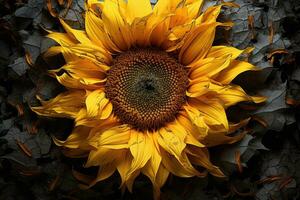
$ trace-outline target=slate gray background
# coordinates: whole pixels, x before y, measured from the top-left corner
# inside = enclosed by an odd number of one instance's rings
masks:
[[[237,9],[225,9],[220,20],[233,20],[235,25],[230,33],[220,30],[216,38],[216,44],[231,44],[239,48],[256,47],[249,61],[263,69],[258,73],[244,73],[234,81],[240,84],[250,92],[263,94],[269,97],[267,104],[249,113],[264,120],[268,127],[252,119],[249,125],[253,133],[238,143],[230,146],[223,146],[211,149],[212,158],[228,175],[228,180],[220,180],[210,176],[203,179],[196,178],[184,179],[170,177],[163,191],[162,199],[197,199],[201,200],[222,199],[295,200],[300,199],[300,155],[299,146],[300,142],[299,131],[300,127],[299,108],[298,104],[286,105],[286,99],[292,99],[298,103],[300,99],[300,74],[299,61],[300,26],[299,21],[300,2],[296,0],[235,0],[241,7]],[[0,0],[0,158],[0,200],[15,199],[21,200],[36,199],[152,199],[151,183],[144,177],[139,177],[135,183],[133,195],[126,192],[123,196],[119,190],[119,178],[116,174],[111,178],[98,184],[91,189],[82,191],[78,187],[78,182],[74,177],[74,171],[90,175],[96,174],[97,168],[83,169],[84,159],[70,159],[63,156],[60,149],[53,145],[50,138],[52,134],[62,138],[66,137],[71,129],[73,124],[72,120],[39,118],[29,110],[29,105],[38,105],[35,95],[39,95],[44,99],[49,99],[64,90],[56,81],[46,75],[46,70],[63,65],[63,60],[58,56],[55,60],[45,61],[41,55],[47,48],[56,43],[44,37],[46,33],[45,29],[62,31],[57,19],[50,15],[44,0]],[[83,28],[83,0],[74,0],[70,9],[66,9],[65,5],[60,5],[53,0],[54,10],[71,25],[76,28]],[[242,153],[243,173],[239,173],[236,167],[235,154],[237,150]],[[289,53],[275,55],[273,65],[267,55],[277,49],[286,49]],[[228,109],[228,115],[233,118],[241,114],[238,107]],[[268,40],[271,22],[275,33],[271,45]],[[275,181],[260,183],[258,181],[273,176],[281,178]],[[25,54],[31,55],[34,65],[30,66],[26,61]],[[254,16],[254,28],[249,27],[248,16]],[[29,156],[22,150],[24,146],[30,150]],[[216,1],[208,1],[205,6],[215,5]]]

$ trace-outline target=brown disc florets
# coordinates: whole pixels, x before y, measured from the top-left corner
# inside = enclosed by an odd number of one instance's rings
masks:
[[[173,121],[185,101],[185,94],[188,83],[188,76],[187,71],[183,65],[179,64],[177,60],[172,57],[165,52],[159,50],[149,49],[137,49],[128,51],[117,56],[116,57],[112,66],[107,75],[107,82],[105,86],[105,91],[108,99],[113,103],[114,113],[123,123],[129,124],[135,128],[142,131],[146,130],[150,131],[157,130],[168,122]]]

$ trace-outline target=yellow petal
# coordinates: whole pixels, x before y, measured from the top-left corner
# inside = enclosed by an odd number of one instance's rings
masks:
[[[186,2],[188,1],[183,2],[179,2],[179,4],[175,1],[173,2],[178,4],[176,7],[176,8],[169,7],[169,13],[172,13],[171,15],[170,22],[170,29],[171,29],[178,26],[189,23],[195,19],[199,14],[199,10],[203,2],[202,0],[198,0],[200,1],[196,1]],[[166,12],[164,13],[167,15],[169,14]]]
[[[205,145],[204,145],[197,140],[192,134],[188,133],[185,140],[185,143],[188,144],[199,147],[205,147]]]
[[[243,61],[233,60],[235,61],[232,61],[229,67],[220,72],[216,78],[214,79],[217,81],[224,84],[228,84],[238,75],[246,71],[252,70],[253,71],[257,71],[260,69],[247,62]]]
[[[63,93],[60,94],[54,98],[48,101],[43,101],[40,99],[42,106],[36,107],[31,107],[32,110],[39,115],[43,116],[56,117],[60,117],[75,118],[77,114],[84,105],[85,97],[85,92],[80,90],[76,91],[70,91]]]
[[[201,176],[201,174],[193,167],[185,154],[182,155],[180,159],[180,161],[173,156],[166,152],[167,151],[162,150],[161,152],[162,156],[162,162],[165,168],[173,174],[180,177],[192,177],[197,175]]]
[[[177,35],[173,32],[178,32],[183,33],[182,28],[177,28],[178,26],[182,26],[187,23],[188,17],[188,8],[182,6],[178,8],[178,4],[183,3],[182,1],[178,0],[159,0],[154,7],[153,12],[154,14],[150,17],[150,21],[152,20],[153,16],[159,19],[154,21],[156,21],[156,26],[151,33],[151,44],[155,46],[159,46],[163,49],[167,50],[169,52],[174,50],[180,48],[177,44],[178,42],[171,41],[169,38],[171,34]],[[185,29],[187,33],[188,30]],[[183,35],[185,34],[180,34]]]
[[[103,88],[103,81],[99,80],[100,79],[96,80],[99,81],[94,84],[85,83],[84,81],[80,80],[77,79],[72,77],[69,74],[65,73],[64,73],[60,75],[61,76],[55,75],[55,77],[58,81],[61,84],[68,88],[81,89],[91,89],[89,90],[99,89]]]
[[[192,106],[188,105],[186,106],[184,106],[184,108],[190,120],[193,124],[193,125],[197,126],[198,129],[196,130],[199,132],[199,136],[197,137],[203,137],[207,134],[208,128],[208,127],[204,120],[204,114],[202,114],[199,110]],[[190,129],[193,130],[193,127],[191,126],[190,125]]]
[[[86,108],[82,108],[77,114],[75,120],[75,126],[80,126],[95,127],[101,123],[102,121],[100,119],[92,118],[87,117],[87,112]]]
[[[106,80],[106,75],[105,70],[109,70],[109,67],[105,65],[97,65],[91,62],[86,59],[80,59],[80,60],[68,62],[67,64],[62,67],[58,69],[53,70],[49,70],[50,75],[54,76],[55,77],[62,73],[63,72],[67,72],[66,76],[71,78],[76,80],[79,85],[83,84],[84,85],[97,85],[105,82]]]
[[[215,27],[217,27],[213,24],[204,24],[199,26],[192,31],[187,34],[183,45],[179,53],[179,60],[182,64],[187,65],[191,64],[196,58],[200,59],[204,57],[210,49],[215,36]]]
[[[73,45],[77,42],[76,41],[75,39],[70,37],[68,34],[64,33],[55,32],[51,32],[51,33],[47,35],[47,37],[52,39],[58,43],[58,44],[63,45]]]
[[[203,31],[207,29],[207,27],[220,26],[220,25],[225,26],[231,26],[234,24],[230,23],[221,23],[215,22],[221,10],[222,5],[211,7],[206,10],[202,15],[198,17],[198,13],[197,12],[198,8],[202,6],[203,1],[185,1],[185,5],[188,9],[189,14],[184,23],[177,23],[176,26],[172,27],[168,36],[168,42],[165,42],[164,47],[168,52],[174,51],[182,48],[180,52],[180,61],[182,61],[182,55],[186,49],[191,44],[195,43],[193,40],[198,37],[200,37],[196,35],[201,35]],[[206,50],[204,52],[200,52],[198,59],[202,58],[203,54],[205,54]],[[207,33],[207,35],[211,35],[212,38],[215,35]],[[185,55],[186,62],[189,56]],[[190,58],[195,57],[195,55],[191,55]],[[184,61],[183,64],[189,64]],[[210,49],[207,47],[207,51]]]
[[[105,165],[103,165],[99,168],[96,180],[93,181],[95,182],[90,185],[93,185],[98,182],[104,180],[108,178],[115,172],[116,168],[115,164],[113,163],[109,163]]]
[[[224,2],[219,5],[213,6],[212,6],[206,9],[204,13],[202,14],[201,18],[197,19],[200,21],[197,23],[208,23],[215,22],[221,11],[221,8],[224,6],[234,7],[238,7],[237,4],[230,2]]]
[[[77,114],[75,120],[75,126],[83,126],[92,127],[96,127],[101,121],[100,119],[92,118],[88,118],[87,112],[86,108],[82,108]]]
[[[198,60],[205,57],[212,45],[215,35],[215,31],[217,26],[222,24],[220,23],[210,23],[208,24],[204,24],[200,25],[192,31],[190,32],[186,35],[184,43],[179,53],[179,61],[183,64],[185,65],[189,65],[196,60]]]
[[[100,166],[98,171],[97,176],[94,180],[90,182],[88,188],[92,187],[93,186],[98,182],[104,180],[108,178],[116,171],[116,167],[114,162],[113,162]]]
[[[229,66],[231,61],[231,57],[227,55],[225,55],[225,56],[211,60],[210,58],[201,61],[203,62],[194,66],[191,70],[192,70],[190,76],[191,80],[196,79],[200,77],[206,76],[207,77],[212,77],[216,75],[221,71],[225,69]],[[209,61],[204,61],[207,60]]]
[[[265,101],[267,97],[251,96],[247,95],[245,91],[239,86],[235,85],[230,86],[224,87],[224,89],[217,92],[219,93],[215,96],[218,98],[223,102],[226,107],[228,107],[236,104],[243,101],[251,101],[255,103],[261,103]]]
[[[189,32],[186,36],[184,43],[179,53],[179,59],[184,65],[188,65],[192,63],[193,62],[205,57],[210,49],[214,40],[216,28],[217,26],[232,27],[234,23],[228,22],[224,23],[214,22],[210,22],[208,23],[204,23],[195,28],[194,30]]]
[[[210,80],[204,76],[202,76],[197,79],[190,81],[190,85],[187,90],[186,93],[187,96],[192,97],[198,97],[203,95],[207,93],[209,90],[210,85],[212,84]]]
[[[222,5],[217,6],[209,7],[201,16],[196,19],[197,26],[191,30],[188,34],[186,34],[184,43],[179,53],[179,61],[185,65],[189,65],[194,61],[199,59],[204,58],[210,49],[215,36],[215,30],[217,26],[232,26],[232,23],[223,23],[215,22],[221,10]]]
[[[103,6],[103,2],[101,2],[97,0],[87,0],[85,6],[86,6],[86,10],[90,9],[90,8],[94,10],[98,8],[102,8]]]
[[[195,24],[193,20],[192,22],[177,26],[174,27],[168,32],[167,39],[168,40],[164,41],[164,45],[163,43],[164,50],[165,48],[167,52],[171,52],[179,49],[184,45],[184,41],[183,39],[186,34],[191,31],[192,27],[194,27]]]
[[[87,137],[88,137],[90,130],[90,128],[82,126],[78,126],[80,127],[75,127],[72,132],[65,141],[58,140],[57,138],[53,137],[53,140],[56,145],[74,149],[81,148],[87,147],[87,142],[85,142]],[[86,149],[88,148],[84,148]]]
[[[111,129],[120,128],[120,130],[127,130],[127,126],[119,121],[116,116],[112,115],[108,118],[103,120],[94,120],[98,122],[98,124],[94,125],[90,133],[90,137],[99,137],[103,132]],[[89,118],[92,119],[96,119],[94,118]],[[121,126],[122,124],[123,126],[123,127]]]
[[[109,64],[110,63],[112,58],[110,54],[108,54],[105,50],[100,47],[93,45],[76,44],[76,45],[69,46],[61,45],[63,46],[58,46],[50,47],[47,52],[43,55],[46,57],[49,57],[62,53],[66,61],[69,62],[77,61],[81,59],[86,59],[100,66],[105,64]]]
[[[199,14],[201,8],[203,4],[204,0],[196,0],[192,2],[188,5],[187,4],[188,12],[188,16],[191,20],[192,19],[196,18]]]
[[[63,27],[70,37],[79,42],[85,44],[91,44],[91,42],[87,35],[86,36],[86,32],[81,30],[72,29],[68,24],[63,21],[65,20],[59,19],[61,24],[62,24]]]
[[[117,2],[113,0],[105,0],[103,6],[103,8],[101,18],[102,18],[105,29],[105,30],[112,39],[112,41],[118,48],[119,49],[123,51],[128,50],[132,44],[131,39],[130,26],[125,21],[122,17],[120,11],[118,2]]]
[[[153,185],[153,195],[155,200],[159,200],[160,198],[160,189],[165,183],[166,182],[169,175],[169,171],[162,165],[160,165],[155,181]]]
[[[192,136],[194,138],[198,141],[200,141],[207,133],[208,126],[205,124],[202,117],[201,124],[204,127],[200,128],[202,127],[197,127],[191,119],[194,117],[192,112],[189,114],[193,116],[187,116],[189,115],[188,113],[183,111],[184,112],[179,113],[178,118],[177,116],[178,123],[185,127],[185,128],[188,133],[187,137],[186,138],[186,143],[191,144],[198,146],[203,146],[203,144],[200,144],[196,142],[194,142],[194,139],[189,138]],[[186,109],[186,105],[184,108]],[[191,136],[189,136],[190,134]]]
[[[66,62],[70,62],[78,60],[78,57],[72,53],[69,49],[61,46],[52,46],[54,47],[50,47],[44,54],[45,59],[46,58],[58,55],[58,54],[62,53],[63,56]]]
[[[205,168],[213,175],[219,177],[223,177],[225,176],[221,170],[216,166],[213,165],[210,161],[208,152],[206,148],[204,148],[190,147],[189,149],[188,147],[187,153],[188,153],[192,163],[196,165],[199,165]]]
[[[102,147],[103,148],[97,148],[99,149],[90,151],[90,153],[86,164],[84,165],[87,167],[104,165],[112,162],[119,156],[116,156],[120,153],[123,153],[119,150],[115,150]]]
[[[89,140],[90,145],[94,146],[95,148],[99,148],[103,147],[111,149],[121,149],[128,148],[128,144],[130,137],[130,128],[126,125],[121,125],[119,126],[113,127],[107,130],[106,130],[99,135],[96,135]]]
[[[232,144],[239,141],[244,137],[246,133],[241,133],[237,135],[233,136],[227,136],[227,132],[210,132],[201,142],[207,146],[207,147],[211,147],[224,144]]]
[[[113,43],[111,39],[107,34],[105,30],[103,21],[99,18],[91,11],[88,10],[85,14],[86,19],[85,22],[85,29],[87,33],[87,34],[92,41],[96,43],[96,45],[103,46],[109,51],[112,52],[120,52],[121,50]]]
[[[166,40],[169,28],[170,22],[170,17],[166,17],[164,20],[160,21],[159,22],[153,30],[150,37],[150,41],[153,46],[158,46],[158,47],[162,45],[165,40]]]
[[[162,159],[166,162],[163,162],[166,167],[172,169],[184,167],[184,169],[182,173],[186,173],[188,174],[182,176],[185,177],[189,177],[191,174],[199,176],[204,176],[196,170],[194,168],[191,164],[186,155],[184,152],[184,148],[186,147],[186,143],[183,141],[186,137],[186,133],[182,134],[185,138],[180,138],[179,134],[178,134],[175,129],[172,133],[171,130],[165,129],[163,129],[163,128],[159,130],[160,137],[158,137],[158,142],[160,146],[164,149],[160,152],[165,152],[164,156],[162,153]],[[167,158],[164,157],[167,156]]]
[[[85,87],[82,83],[81,85],[80,81],[71,77],[66,73],[64,73],[60,75],[55,75],[55,77],[58,81],[58,82],[64,86],[70,88],[81,89],[85,89],[88,87]]]
[[[172,12],[177,8],[178,4],[182,1],[180,0],[159,0],[155,5],[153,9],[153,12],[157,15],[162,15],[174,13]]]
[[[119,160],[117,162],[117,169],[121,177],[121,187],[124,187],[125,183],[126,183],[126,179],[128,171],[129,171],[132,160],[133,159],[131,153],[129,151],[125,151],[127,152],[122,153]]]
[[[88,95],[86,99],[87,115],[90,117],[98,117],[101,119],[106,119],[111,115],[112,111],[113,108],[111,103],[105,96],[105,92],[102,90],[95,90],[88,94]]]
[[[176,133],[175,135],[172,129],[167,129],[163,127],[159,130],[159,134],[158,141],[159,145],[163,148],[169,153],[174,156],[178,159],[181,157],[181,154],[186,145],[184,141],[185,138],[180,138]]]
[[[189,18],[188,13],[188,8],[184,6],[183,7],[177,8],[172,16],[171,15],[170,22],[170,28],[172,28],[179,25],[186,23],[186,22]]]
[[[146,46],[149,45],[149,39],[151,32],[151,31],[149,30],[153,29],[156,27],[154,26],[149,29],[148,21],[150,16],[146,16],[142,18],[137,18],[134,20],[133,21],[131,25],[131,33],[133,37],[133,43],[136,45],[142,46]]]
[[[187,92],[187,96],[194,98],[201,98],[201,96],[210,95],[211,95],[215,94],[224,89],[224,87],[221,83],[217,82],[212,79],[208,79],[207,77],[200,77],[190,81],[190,87],[189,87]]]
[[[131,192],[132,194],[132,190],[133,184],[136,178],[140,173],[140,170],[136,170],[138,171],[134,171],[128,179],[127,177],[126,183],[125,181],[126,186],[130,193]]]
[[[203,100],[197,99],[191,99],[189,103],[190,103],[190,105],[198,110],[200,115],[203,116],[203,119],[206,124],[211,125],[221,125],[226,129],[228,129],[228,122],[224,107],[223,106],[219,100],[215,99],[201,99]]]
[[[146,16],[152,13],[152,7],[149,0],[138,0],[140,1],[132,0],[128,0],[127,6],[127,10],[128,20],[130,24],[135,18],[141,18]]]
[[[157,141],[153,141],[157,139],[152,137],[157,134],[155,133],[148,135],[151,141],[151,146],[153,146],[151,154],[151,157],[145,166],[143,167],[142,172],[144,174],[150,179],[153,184],[155,184],[158,171],[160,167],[161,163],[161,159],[162,159],[158,148],[159,148],[156,144]]]
[[[132,34],[134,38],[136,44],[143,47],[152,45],[151,44],[151,38],[152,36],[152,42],[156,42],[158,44],[162,43],[167,36],[167,27],[170,17],[171,16],[163,15],[159,15],[151,14],[153,15],[148,15],[142,18],[138,18],[134,20],[131,26],[132,28]],[[158,41],[156,41],[157,38]]]
[[[109,118],[105,119],[101,119],[93,117],[88,117],[86,108],[84,108],[80,110],[75,119],[75,125],[77,126],[81,125],[83,126],[92,127],[93,128],[91,132],[92,135],[99,134],[105,130],[112,127],[119,125],[121,125],[120,124],[116,117],[112,115]]]
[[[106,50],[99,46],[91,44],[90,45],[82,44],[78,44],[73,46],[68,47],[72,53],[79,57],[80,58],[85,58],[96,63],[96,64],[100,63],[100,65],[104,63],[108,64],[111,62],[112,58],[111,56]]]
[[[223,57],[225,55],[230,55],[232,60],[234,60],[239,57],[242,53],[250,51],[248,50],[250,49],[241,50],[233,47],[227,46],[212,46],[212,47],[208,53],[207,55],[208,59],[210,57],[216,58]]]
[[[151,157],[152,155],[154,146],[152,144],[151,146],[151,141],[147,133],[138,132],[134,130],[131,130],[131,132],[130,139],[128,143],[130,150],[131,154],[133,158],[130,169],[127,174],[127,175],[126,179],[130,179],[131,175],[132,177],[136,171],[144,167],[145,165]]]

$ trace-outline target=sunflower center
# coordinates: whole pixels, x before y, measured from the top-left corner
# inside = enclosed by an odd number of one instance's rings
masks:
[[[137,49],[128,51],[117,56],[116,57],[112,66],[108,73],[105,87],[105,91],[108,99],[113,103],[114,113],[123,123],[129,124],[135,128],[142,131],[153,131],[158,129],[167,123],[173,121],[185,101],[185,94],[188,83],[188,76],[187,71],[183,65],[179,64],[177,60],[169,55],[165,52],[159,50],[149,49]]]

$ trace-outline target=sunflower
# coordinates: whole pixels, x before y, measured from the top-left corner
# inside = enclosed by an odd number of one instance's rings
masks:
[[[223,6],[236,6],[232,2],[210,7],[201,14],[203,0],[160,0],[153,8],[148,0],[106,0],[102,2],[95,0],[88,0],[86,4],[85,21],[85,30],[74,29],[60,19],[62,25],[66,33],[50,32],[48,36],[57,42],[60,46],[53,46],[44,54],[47,58],[61,53],[67,63],[61,68],[49,71],[50,75],[56,78],[59,83],[66,87],[67,91],[48,101],[41,100],[41,106],[31,108],[40,116],[71,118],[75,121],[74,129],[65,141],[54,138],[54,142],[68,150],[67,155],[77,157],[87,157],[85,167],[98,166],[99,170],[97,176],[89,186],[107,178],[117,170],[121,179],[121,187],[131,191],[135,178],[140,174],[144,174],[151,180],[156,198],[170,173],[180,177],[204,177],[209,173],[218,177],[224,177],[222,171],[210,161],[208,147],[224,144],[230,144],[240,140],[245,134],[231,134],[247,123],[249,118],[233,124],[229,122],[225,111],[228,107],[243,101],[258,103],[265,101],[264,97],[247,95],[241,87],[230,83],[236,76],[248,70],[257,70],[257,68],[248,62],[237,58],[242,54],[249,53],[249,49],[241,50],[227,46],[212,46],[216,30],[218,26],[229,28],[234,24],[217,22],[217,18]]]

